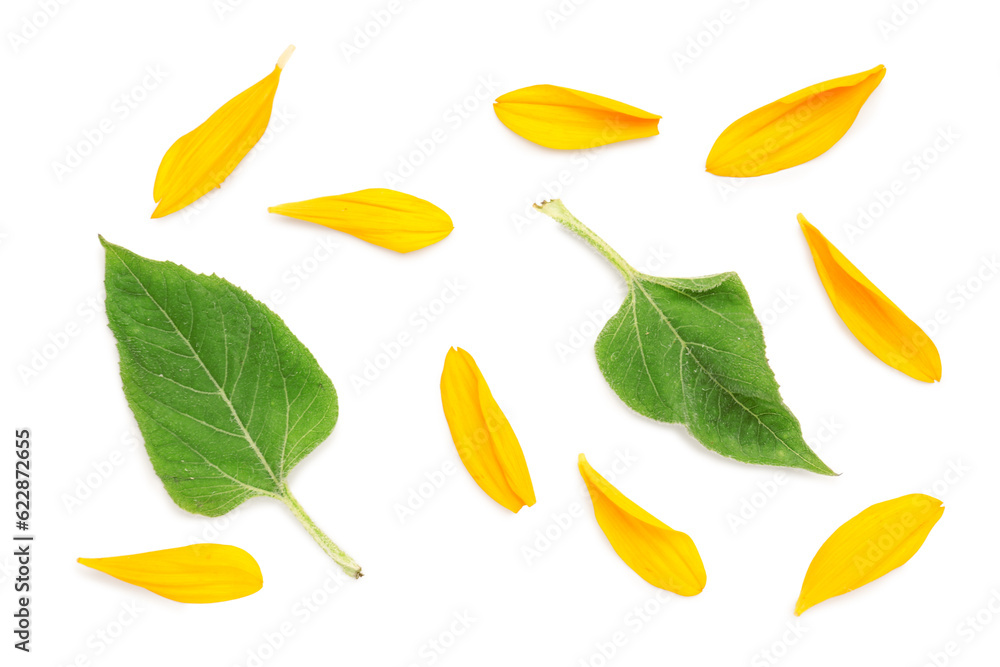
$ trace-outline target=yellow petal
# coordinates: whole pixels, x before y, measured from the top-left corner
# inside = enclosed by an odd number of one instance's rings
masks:
[[[160,164],[154,185],[154,201],[159,203],[151,217],[158,218],[180,210],[220,185],[238,165],[264,134],[270,118],[274,99],[283,67],[294,50],[294,46],[289,46],[279,59],[274,69],[269,75],[222,106],[197,128],[177,140],[165,154]]]
[[[940,356],[935,345],[919,326],[908,317],[849,261],[813,226],[799,213],[798,219],[810,248],[817,270],[826,291],[838,314],[850,330],[864,346],[885,363],[918,380],[932,382],[940,380],[942,371]]]
[[[616,552],[626,564],[650,584],[683,596],[697,595],[705,588],[707,576],[700,555],[689,535],[672,529],[631,501],[594,470],[581,453],[578,460],[579,469],[591,496],[597,521]]]
[[[472,357],[465,350],[452,348],[447,354],[441,381],[441,390],[443,406],[452,437],[463,464],[479,486],[498,503],[516,514],[522,507],[535,505],[535,495],[527,466],[519,443],[509,423],[494,399],[478,367]]]
[[[97,558],[78,558],[79,563],[172,600],[189,603],[208,603],[232,600],[250,595],[261,589],[263,581],[260,569],[254,558],[244,550],[233,546],[206,543],[119,557]]]
[[[374,188],[341,195],[330,196],[270,207],[269,212],[317,223],[352,235],[373,244],[402,253],[413,251],[430,245],[446,237],[453,229],[452,220],[444,211],[429,202],[410,195],[388,189]]]
[[[825,600],[846,593],[871,582],[906,563],[920,548],[930,531],[943,514],[944,508],[940,500],[923,494],[911,494],[871,506],[838,528],[822,546],[809,566],[795,610],[796,615]]]
[[[880,65],[868,71],[827,81],[808,87],[749,113],[733,123],[718,137],[706,161],[706,170],[719,176],[748,177],[768,174],[801,164],[821,155],[839,141],[852,125],[861,108],[885,75],[885,67]]]
[[[659,116],[605,97],[552,85],[535,85],[506,93],[495,101],[494,110],[501,122],[523,138],[546,147],[558,149],[585,149],[625,140],[657,135]]]

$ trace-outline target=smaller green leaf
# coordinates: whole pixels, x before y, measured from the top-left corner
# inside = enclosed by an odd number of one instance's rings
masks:
[[[100,238],[106,252],[106,308],[110,327],[117,340],[124,393],[145,441],[146,450],[169,495],[183,510],[208,516],[222,516],[252,496],[271,497],[284,502],[326,552],[351,576],[360,576],[360,566],[327,537],[308,516],[288,488],[287,473],[330,435],[338,416],[337,392],[308,349],[296,338],[278,316],[241,289],[216,276],[199,275],[177,264],[146,259]]]
[[[536,207],[586,240],[618,268],[627,282],[626,301],[600,332],[595,347],[598,363],[608,384],[629,407],[643,415],[664,422],[683,424],[702,445],[723,455],[748,463],[795,467],[830,476],[834,474],[805,443],[799,422],[780,398],[778,385],[766,358],[762,329],[740,278],[733,272],[695,278],[661,278],[640,273],[577,219],[556,199]]]

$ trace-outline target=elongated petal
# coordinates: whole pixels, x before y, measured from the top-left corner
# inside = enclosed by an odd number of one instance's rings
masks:
[[[582,453],[578,460],[579,469],[591,496],[597,521],[614,549],[626,564],[650,584],[683,596],[697,595],[705,588],[707,577],[700,555],[694,543],[687,534],[674,530],[644,510],[626,497],[591,467]]]
[[[271,114],[273,102],[282,70],[295,47],[291,45],[282,55],[272,72],[256,84],[239,94],[220,108],[198,127],[176,141],[165,154],[160,164],[154,185],[154,201],[158,203],[152,217],[159,218],[180,210],[220,185],[261,138],[266,130]]]
[[[605,97],[552,85],[535,85],[510,92],[499,97],[494,104],[494,110],[501,122],[523,138],[546,147],[558,149],[585,149],[625,140],[652,136],[658,134],[659,116]]]
[[[441,381],[442,402],[453,440],[463,463],[478,485],[495,501],[516,514],[522,507],[535,505],[535,494],[521,447],[509,423],[494,399],[474,359],[465,350],[452,348],[447,354]]]
[[[269,207],[269,212],[317,223],[352,235],[373,244],[402,253],[413,251],[435,243],[450,234],[453,228],[452,220],[444,211],[431,203],[410,195],[388,189],[374,188],[346,194],[319,198]]]
[[[877,357],[887,364],[920,381],[933,382],[941,379],[942,369],[940,357],[936,347],[929,337],[849,261],[813,226],[799,213],[798,219],[810,248],[817,270],[826,291],[838,314],[857,339]]]
[[[824,153],[840,140],[852,125],[861,108],[885,75],[885,67],[880,65],[868,71],[823,82],[803,89],[756,110],[735,121],[718,137],[706,161],[706,170],[716,175],[732,177],[751,177],[772,173],[804,163]]]
[[[263,581],[260,569],[254,558],[244,550],[233,546],[206,543],[118,557],[98,558],[78,558],[79,563],[172,600],[189,603],[208,603],[232,600],[250,595],[261,589]]]
[[[825,600],[846,593],[869,583],[906,563],[917,552],[944,511],[941,500],[922,494],[911,494],[871,506],[838,528],[822,546],[809,566],[795,610],[796,615]]]

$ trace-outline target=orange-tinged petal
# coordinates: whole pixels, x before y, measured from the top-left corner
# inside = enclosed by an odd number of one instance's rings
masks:
[[[906,563],[919,549],[945,510],[940,500],[923,494],[911,494],[871,506],[838,528],[821,547],[808,568],[794,614],[799,615],[811,607],[830,598],[841,595],[869,583]]]
[[[558,149],[585,149],[625,140],[658,135],[659,116],[611,99],[572,89],[550,85],[536,85],[509,92],[499,97],[494,104],[494,110],[501,122],[523,138],[546,147]]]
[[[719,176],[736,177],[750,177],[768,174],[802,164],[824,153],[840,140],[852,125],[861,108],[885,75],[885,67],[880,65],[871,70],[823,82],[803,89],[745,115],[727,127],[714,143],[706,162],[706,170]]]
[[[929,337],[827,240],[818,230],[799,213],[798,219],[809,246],[819,275],[826,291],[839,316],[861,343],[883,362],[920,381],[933,382],[941,379],[942,369],[940,357],[936,347]]]
[[[707,578],[703,563],[695,544],[687,534],[674,530],[644,510],[626,497],[590,466],[584,455],[580,454],[578,461],[579,470],[586,484],[593,503],[596,519],[615,551],[628,566],[653,586],[685,596],[697,595],[705,588]]]
[[[206,543],[131,555],[102,558],[78,558],[79,563],[172,600],[189,603],[210,603],[231,600],[251,595],[261,589],[263,581],[260,569],[254,558],[244,550],[234,546]]]
[[[521,447],[509,423],[494,399],[475,361],[465,350],[451,348],[447,354],[441,381],[442,401],[446,418],[457,450],[464,465],[478,485],[499,504],[516,513],[524,506],[535,505],[535,494]]]
[[[216,111],[202,124],[176,141],[165,154],[160,164],[154,185],[154,201],[159,203],[151,217],[158,218],[180,210],[220,185],[266,132],[282,69],[294,50],[294,46],[289,46],[279,59],[273,71],[260,81],[232,99]]]
[[[374,188],[341,195],[323,197],[269,207],[269,212],[317,223],[352,235],[375,245],[403,253],[419,249],[440,241],[454,230],[452,220],[444,211],[431,203],[413,196],[388,189]]]

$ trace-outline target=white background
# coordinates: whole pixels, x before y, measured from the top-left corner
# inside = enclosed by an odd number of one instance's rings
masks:
[[[890,0],[671,3],[591,0],[552,26],[552,2],[404,1],[390,23],[348,60],[343,49],[388,0],[346,3],[190,0],[65,2],[44,22],[34,0],[7,0],[3,9],[2,269],[5,433],[30,426],[34,444],[34,652],[28,657],[10,648],[11,557],[2,557],[3,664],[203,665],[285,665],[922,665],[955,641],[951,665],[993,665],[1000,648],[1000,617],[983,610],[977,632],[966,622],[1000,594],[995,421],[999,283],[989,263],[997,251],[997,5],[986,1],[909,3],[889,35]],[[262,299],[283,296],[276,310],[318,359],[340,392],[341,419],[333,435],[292,473],[292,488],[320,525],[365,567],[363,580],[339,584],[331,563],[281,505],[260,498],[216,522],[177,509],[152,471],[121,391],[115,347],[103,313],[103,261],[97,233],[138,253],[225,277]],[[635,265],[672,277],[738,270],[766,327],[767,351],[785,400],[838,478],[746,465],[710,453],[677,427],[632,414],[604,383],[593,356],[588,312],[605,318],[621,298],[621,280],[610,265],[547,218],[522,214],[564,171],[566,206]],[[807,85],[881,64],[889,71],[844,139],[813,163],[738,184],[704,173],[704,160],[717,135],[738,116]],[[914,560],[874,584],[811,609],[787,632],[803,575],[815,551],[837,526],[875,502],[922,490],[939,496],[948,509]],[[298,47],[280,82],[270,133],[218,192],[182,213],[151,221],[154,172],[167,147],[230,98],[266,75],[289,42]],[[441,410],[438,382],[445,353],[454,344],[472,352],[521,440],[538,496],[537,505],[514,516],[488,499],[460,465]],[[878,362],[842,326],[822,289],[794,216],[801,211],[909,315],[928,328],[942,355],[942,383],[921,384]],[[446,140],[395,188],[431,200],[452,215],[456,229],[444,242],[404,257],[321,227],[267,214],[268,205],[379,186],[439,127]],[[704,593],[685,599],[651,588],[619,560],[596,525],[575,461],[582,451],[601,472],[624,453],[633,460],[615,484],[640,505],[695,540],[709,573]],[[662,115],[661,135],[580,154],[542,149],[507,131],[489,108],[498,94],[542,82],[606,95]],[[171,602],[77,565],[75,558],[132,553],[202,541],[237,544],[255,555],[266,577],[263,591],[242,600],[202,607]],[[414,340],[369,386],[357,391],[351,381],[402,331]],[[846,230],[898,178],[906,189],[853,243]],[[455,470],[405,523],[397,514],[412,490],[442,468]],[[105,118],[113,130],[61,179],[56,168]],[[439,297],[448,280],[462,285],[461,295],[425,328],[414,320]],[[573,508],[572,524],[533,559],[524,555],[543,532]],[[0,536],[9,541],[13,492],[4,489]],[[683,68],[674,60],[691,38],[705,45]],[[456,614],[475,619],[452,643],[447,634]],[[276,652],[265,643],[284,624],[293,631]],[[327,238],[338,246],[324,262],[310,259]],[[49,355],[36,375],[21,377],[36,353]],[[625,641],[608,660],[599,650],[618,633]],[[912,159],[926,152],[935,162],[914,172]],[[322,600],[306,616],[301,600]],[[471,109],[458,123],[454,104]],[[312,271],[297,285],[294,270]]]

